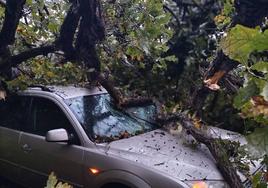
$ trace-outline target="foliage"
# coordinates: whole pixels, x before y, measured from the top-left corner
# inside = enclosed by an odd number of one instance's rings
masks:
[[[106,21],[107,33],[107,38],[101,47],[100,53],[102,58],[103,66],[103,70],[113,75],[116,85],[122,89],[128,95],[136,94],[146,96],[146,95],[156,97],[165,105],[167,111],[171,112],[179,106],[185,108],[189,108],[193,90],[202,83],[198,67],[200,64],[204,63],[206,58],[212,53],[208,48],[215,49],[214,42],[209,36],[213,31],[214,26],[213,19],[220,7],[218,1],[189,1],[189,3],[176,3],[176,1],[135,1],[119,1],[109,4],[103,3]]]
[[[163,2],[160,0],[147,1],[141,0],[130,0],[126,1],[118,1],[111,3],[103,2],[104,11],[106,20],[106,26],[107,34],[106,39],[100,47],[100,53],[103,64],[103,70],[111,72],[118,86],[127,91],[139,89],[140,91],[146,88],[149,90],[158,88],[157,83],[162,84],[160,79],[163,78],[169,64],[177,64],[177,58],[173,55],[165,55],[163,54],[169,50],[168,42],[173,35],[173,28],[169,26],[171,15],[163,10]],[[145,92],[146,91],[142,91],[144,96]]]
[[[259,27],[252,29],[239,25],[234,26],[221,41],[221,47],[226,55],[242,64],[243,68],[241,72],[245,79],[244,87],[240,89],[239,93],[234,100],[234,105],[237,109],[241,110],[244,116],[248,117],[253,118],[258,122],[265,124],[267,124],[268,120],[268,112],[267,97],[268,93],[267,89],[268,85],[268,76],[267,71],[268,63],[265,58],[259,57],[254,57],[254,53],[259,53],[268,50],[268,31],[261,32]]]
[[[130,0],[128,1],[118,1],[114,2],[106,1],[102,1],[104,15],[106,28],[106,39],[98,47],[99,53],[102,63],[102,69],[106,72],[112,73],[113,77],[123,79],[125,84],[119,84],[123,88],[133,87],[130,82],[137,83],[135,87],[146,84],[146,86],[155,85],[163,76],[169,63],[177,63],[177,58],[173,55],[163,55],[169,49],[168,42],[173,35],[173,28],[169,26],[171,15],[163,10],[163,2],[160,0],[149,1],[139,0]],[[28,0],[26,6],[25,11],[30,11],[21,20],[17,30],[17,41],[11,53],[16,54],[28,48],[35,46],[41,46],[51,42],[57,37],[60,26],[66,13],[68,5],[65,1],[38,1]],[[85,81],[84,74],[91,71],[77,65],[69,63],[61,65],[62,58],[62,54],[57,54],[44,58],[37,57],[20,66],[19,70],[22,71],[22,75],[16,79],[8,82],[10,88],[25,88],[25,86],[37,83],[50,84],[64,84]],[[143,79],[139,78],[144,75]],[[147,84],[146,81],[150,80]]]
[[[116,85],[128,95],[138,95],[159,97],[157,98],[166,105],[166,110],[171,111],[178,108],[178,103],[185,108],[189,108],[190,98],[188,98],[196,87],[202,84],[202,80],[198,68],[199,64],[204,63],[206,58],[211,54],[211,50],[215,48],[214,41],[209,35],[213,33],[215,28],[213,21],[214,17],[218,12],[220,4],[217,0],[193,1],[185,4],[181,4],[171,0],[165,1],[160,0],[146,1],[142,0],[112,1],[107,0],[102,2],[106,31],[106,38],[98,47],[98,51],[101,58],[103,72],[108,74],[114,78]],[[67,11],[68,3],[62,0],[56,1],[40,1],[28,0],[16,34],[16,42],[11,52],[13,56],[29,48],[42,46],[49,43],[55,39],[58,35],[59,28]],[[8,82],[10,88],[25,88],[26,84],[30,85],[35,83],[52,84],[65,84],[83,80],[86,81],[83,75],[87,70],[78,75],[78,69],[82,70],[85,67],[79,67],[75,64],[71,64],[79,69],[71,68],[69,73],[62,63],[62,54],[59,53],[45,58],[38,57],[30,60],[19,67],[23,75],[12,81]],[[76,78],[71,77],[69,81],[65,75],[62,79],[58,78],[64,74],[62,72],[72,75],[76,75]]]
[[[68,183],[65,183],[59,182],[54,172],[52,172],[49,176],[46,187],[44,188],[72,188],[72,186],[67,184]]]
[[[235,60],[243,64],[243,65],[247,65],[249,59],[251,54],[254,52],[261,52],[267,50],[268,50],[268,30],[261,32],[260,26],[253,29],[240,25],[236,25],[235,27],[231,28],[231,29],[227,34],[227,36],[222,39],[221,42],[221,47],[226,55],[228,55],[230,58]]]
[[[240,110],[241,117],[255,121],[254,128],[258,127],[258,125],[264,125],[260,128],[255,130],[253,134],[248,137],[250,142],[257,148],[267,151],[268,142],[266,138],[268,133],[267,132],[268,118],[268,73],[268,59],[267,55],[268,47],[268,30],[262,29],[260,26],[253,28],[237,24],[231,28],[225,28],[224,33],[225,31],[224,37],[220,40],[219,47],[229,58],[236,61],[241,65],[234,71],[244,79],[243,88],[242,86],[234,99],[233,104],[236,109]],[[234,14],[230,14],[229,17],[231,20]],[[229,4],[225,2],[225,6],[229,6]]]
[[[251,134],[247,137],[250,142],[257,150],[262,151],[266,151],[264,152],[268,153],[268,137],[267,139],[268,130],[267,126],[263,127],[262,127],[255,130],[254,134]]]
[[[34,47],[38,47],[53,41],[58,35],[60,27],[62,23],[68,7],[68,3],[64,2],[63,0],[55,1],[40,0],[40,1],[31,0],[27,0],[24,9],[24,14],[20,21],[17,29],[16,38],[17,39],[14,47],[12,53],[17,54],[22,51]]]
[[[107,38],[103,45],[107,47],[101,52],[107,54],[102,56],[104,61],[114,63],[114,62],[121,63],[124,61],[141,69],[145,68],[148,61],[153,64],[153,69],[162,68],[166,68],[165,61],[177,61],[173,56],[165,57],[161,57],[162,53],[168,50],[167,42],[172,37],[173,33],[172,28],[168,27],[171,16],[163,10],[163,4],[161,0],[146,1],[142,0],[129,0],[127,1],[119,1],[111,4],[107,3],[104,6],[105,17],[107,20],[106,24],[107,28]]]
[[[56,64],[51,62],[47,59],[42,58],[38,58],[24,64],[20,67],[20,71],[27,74],[21,74],[15,79],[7,82],[10,90],[25,89],[30,85],[34,85],[38,84],[45,85],[59,85],[78,84],[82,84],[86,82],[86,78],[85,74],[86,70],[70,62],[63,64]]]
[[[235,0],[224,0],[224,5],[222,9],[221,14],[218,15],[214,18],[215,22],[219,28],[223,28],[231,23],[232,19],[230,18],[235,14],[234,1]]]
[[[267,186],[267,171],[263,171],[265,172],[259,172],[254,175],[252,179],[252,187],[255,188],[266,188]],[[268,165],[268,161],[267,154],[264,158],[263,162],[261,163],[266,166]]]

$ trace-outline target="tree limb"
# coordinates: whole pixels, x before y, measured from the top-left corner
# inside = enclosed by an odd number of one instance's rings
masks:
[[[79,21],[80,17],[79,12],[78,13],[79,6],[77,3],[77,1],[73,1],[72,5],[71,6],[68,11],[60,30],[60,35],[58,39],[56,41],[57,46],[64,52],[67,60],[75,60],[77,57],[73,44],[75,33],[78,26]]]
[[[141,97],[139,98],[130,98],[121,102],[120,106],[124,108],[125,107],[129,107],[144,106],[152,104],[154,104],[154,101],[150,98]]]
[[[115,88],[112,82],[113,81],[111,81],[107,78],[101,74],[99,74],[98,78],[98,82],[104,87],[111,96],[117,106],[121,106],[120,105],[123,100],[123,97],[120,91]]]
[[[35,48],[33,48],[29,50],[23,52],[17,55],[11,56],[12,67],[13,66],[15,66],[31,58],[33,58],[40,55],[44,55],[45,56],[49,54],[49,53],[53,53],[56,49],[56,46],[54,45],[50,45],[46,46],[43,46]],[[1,70],[1,66],[0,68]]]
[[[25,3],[25,0],[8,0],[6,3],[5,17],[2,29],[0,33],[0,56],[1,54],[1,50],[5,48],[9,45],[13,44],[15,40],[15,35],[17,27],[19,23],[19,19],[21,18],[22,14],[23,7]]]
[[[1,63],[0,66],[0,70],[6,70],[9,68],[14,67],[31,58],[33,58],[37,56],[42,55],[46,56],[48,53],[52,53],[56,50],[56,46],[54,45],[47,45],[49,46],[44,46],[30,49],[26,51],[22,52],[21,53],[17,55],[11,56],[7,59],[6,60],[6,61]]]
[[[241,188],[244,186],[243,185],[239,176],[237,173],[237,171],[230,161],[228,156],[227,153],[228,153],[224,147],[221,143],[219,139],[215,138],[212,137],[205,132],[200,129],[195,128],[195,127],[191,119],[187,118],[186,115],[182,114],[173,114],[165,118],[158,118],[157,121],[161,124],[165,124],[169,122],[174,122],[179,121],[184,128],[199,142],[205,144],[214,158],[220,171],[224,178],[230,186],[230,187],[235,188]]]
[[[88,79],[91,80],[97,80],[100,72],[100,62],[96,51],[95,46],[97,42],[104,39],[105,35],[104,27],[101,15],[100,5],[99,0],[80,0],[79,3],[80,4],[79,11],[80,16],[81,14],[81,19],[75,47],[79,56],[79,61],[83,63],[88,69],[93,69],[95,70],[88,74]]]

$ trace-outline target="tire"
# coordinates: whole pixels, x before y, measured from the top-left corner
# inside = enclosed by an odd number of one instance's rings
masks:
[[[105,185],[104,185],[100,188],[130,188],[130,187],[123,184],[117,183],[110,183]]]

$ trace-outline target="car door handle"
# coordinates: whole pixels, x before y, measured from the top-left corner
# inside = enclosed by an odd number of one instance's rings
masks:
[[[23,151],[28,153],[32,151],[31,147],[27,144],[23,144],[25,145],[22,145],[22,149]]]

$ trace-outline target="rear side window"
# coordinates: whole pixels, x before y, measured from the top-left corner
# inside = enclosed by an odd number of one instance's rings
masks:
[[[60,108],[60,107],[53,102],[45,98],[42,98],[36,97],[34,98],[33,99],[33,103],[30,115],[30,122],[29,126],[24,129],[26,129],[25,131],[30,133],[35,134],[42,136],[45,136],[48,131],[55,129],[63,128],[67,130],[68,133],[73,135],[73,140],[74,144],[80,145],[80,142],[76,133],[72,125],[65,114]]]
[[[17,96],[11,96],[5,100],[1,100],[0,103],[0,126],[1,126],[17,130],[21,130],[21,128],[27,125],[28,116],[30,108],[31,101],[31,97]]]

